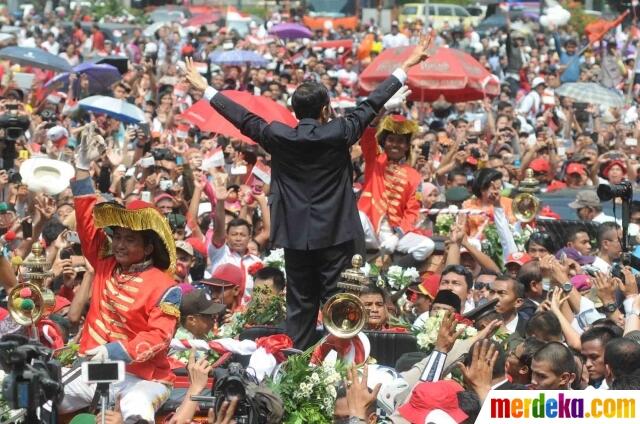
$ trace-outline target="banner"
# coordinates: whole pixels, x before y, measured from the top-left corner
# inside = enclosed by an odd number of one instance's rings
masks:
[[[509,424],[557,423],[562,422],[574,424],[626,424],[637,423],[640,416],[640,391],[625,390],[617,391],[613,390],[551,391],[541,391],[535,390],[523,391],[513,390],[503,391],[495,390],[490,392],[482,407],[476,423]]]

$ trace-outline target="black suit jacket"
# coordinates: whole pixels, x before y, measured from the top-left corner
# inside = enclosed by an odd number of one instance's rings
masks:
[[[271,216],[271,241],[277,246],[299,250],[314,250],[333,246],[358,238],[363,238],[363,231],[359,218],[353,186],[353,172],[349,148],[359,140],[363,132],[372,121],[385,103],[402,85],[396,77],[391,76],[372,92],[368,98],[347,115],[324,124],[312,119],[301,119],[295,129],[278,122],[269,123],[218,92],[211,100],[211,105],[244,134],[261,145],[271,156],[271,191],[269,197]]]

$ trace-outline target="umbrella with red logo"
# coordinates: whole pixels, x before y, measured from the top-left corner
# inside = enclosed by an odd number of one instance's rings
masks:
[[[255,144],[255,142],[242,134],[235,126],[221,115],[205,100],[200,100],[180,115],[181,118],[198,127],[201,131],[214,132],[229,137],[241,139],[243,141],[251,144]],[[269,122],[277,121],[293,127],[297,126],[297,120],[289,110],[284,106],[268,98],[260,96],[255,96],[247,92],[231,90],[226,90],[221,92],[225,96],[257,115]]]
[[[484,68],[478,61],[468,54],[458,50],[449,48],[438,48],[433,56],[409,69],[407,84],[412,91],[411,100],[435,102],[442,94],[448,102],[458,102],[480,100],[487,96],[497,96],[500,91],[500,84],[498,79]],[[360,86],[366,91],[371,91],[386,78],[407,59],[415,47],[409,46],[384,50],[360,75]]]

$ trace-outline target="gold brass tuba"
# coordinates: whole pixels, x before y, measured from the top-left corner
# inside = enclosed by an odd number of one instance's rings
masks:
[[[27,270],[21,275],[25,281],[18,284],[10,290],[8,297],[8,309],[15,322],[23,326],[31,326],[36,324],[39,319],[48,314],[53,310],[55,303],[55,294],[49,289],[44,287],[44,280],[52,275],[49,270],[51,266],[46,260],[43,249],[40,243],[37,242],[33,244],[31,254],[21,265]]]
[[[363,258],[359,255],[354,255],[352,259],[352,268],[345,271],[341,274],[343,281],[338,283],[338,287],[343,289],[347,292],[337,294],[328,299],[322,309],[323,319],[323,324],[329,333],[339,338],[348,339],[356,336],[364,327],[367,321],[367,312],[362,302],[358,296],[368,281],[367,276],[360,270],[363,264]]]
[[[520,193],[514,198],[512,205],[514,216],[521,222],[527,223],[533,221],[536,217],[540,209],[540,200],[534,195],[540,191],[538,186],[539,182],[535,178],[532,168],[525,171],[525,179],[520,183],[519,190]]]

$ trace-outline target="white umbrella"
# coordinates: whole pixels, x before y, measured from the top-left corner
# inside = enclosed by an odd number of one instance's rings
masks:
[[[78,106],[82,109],[97,113],[103,113],[125,123],[134,124],[139,124],[146,121],[144,113],[141,109],[134,105],[125,101],[106,96],[96,95],[85,98],[78,102]]]

